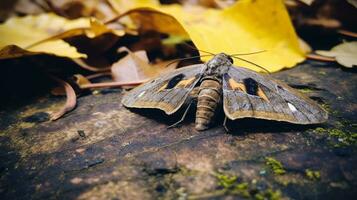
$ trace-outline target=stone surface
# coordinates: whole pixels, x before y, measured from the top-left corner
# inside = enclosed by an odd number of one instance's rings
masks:
[[[48,121],[47,112],[59,107],[64,101],[48,95],[0,112],[0,199],[231,199],[258,198],[261,193],[273,198],[272,192],[282,199],[351,199],[357,194],[356,117],[356,85],[357,79],[354,70],[347,71],[336,65],[313,62],[303,64],[293,69],[280,72],[273,76],[300,90],[318,102],[329,111],[330,119],[326,124],[315,126],[299,126],[276,122],[252,120],[240,120],[229,122],[230,132],[226,132],[222,126],[222,119],[218,120],[214,127],[204,132],[195,132],[192,112],[181,127],[169,129],[165,128],[179,118],[179,114],[169,117],[154,111],[128,110],[119,103],[123,93],[120,89],[104,90],[96,95],[87,95],[79,98],[77,108],[57,121]],[[281,163],[286,172],[281,175],[275,174],[265,162],[266,157],[272,157]],[[246,189],[236,189],[232,185],[224,186],[224,181],[220,176],[235,177],[233,185],[248,184]],[[306,175],[306,169],[318,171],[321,177],[315,179]]]

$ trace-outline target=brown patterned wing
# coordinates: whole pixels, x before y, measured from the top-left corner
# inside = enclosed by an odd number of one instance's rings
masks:
[[[227,117],[232,120],[242,118],[255,118],[280,121],[284,121],[297,124],[312,124],[321,123],[327,120],[328,116],[326,111],[324,110],[316,103],[285,84],[268,77],[259,74],[251,70],[244,68],[232,66],[223,78],[224,111]]]
[[[178,110],[182,106],[192,90],[195,86],[201,77],[202,73],[205,68],[205,64],[198,64],[196,65],[192,65],[188,67],[180,68],[172,72],[158,77],[134,89],[125,95],[122,100],[123,105],[130,108],[154,108],[162,110],[168,115],[172,114]]]

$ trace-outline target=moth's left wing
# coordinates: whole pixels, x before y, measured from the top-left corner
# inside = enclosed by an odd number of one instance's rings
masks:
[[[312,124],[321,123],[327,120],[328,115],[320,106],[310,99],[304,96],[295,90],[285,84],[268,77],[259,74],[251,70],[244,68],[232,66],[223,78],[224,111],[228,118],[233,120],[240,118],[257,118],[270,120],[283,121],[299,124]]]
[[[162,110],[168,115],[172,114],[178,110],[183,104],[199,80],[205,67],[205,64],[198,64],[187,67],[180,68],[174,71],[167,74],[162,75],[134,89],[124,96],[122,102],[126,107],[133,108],[154,108]]]

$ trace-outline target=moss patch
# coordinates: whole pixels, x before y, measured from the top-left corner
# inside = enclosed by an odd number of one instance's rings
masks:
[[[346,131],[341,130],[336,128],[326,129],[319,127],[320,128],[316,128],[313,132],[317,134],[325,134],[329,137],[330,141],[330,144],[335,147],[340,147],[353,146],[357,145],[357,133]]]
[[[275,191],[271,189],[268,189],[263,192],[258,193],[253,197],[257,200],[267,200],[265,199],[273,200],[277,200],[281,199],[281,192],[279,190]]]
[[[188,198],[190,199],[211,198],[224,195],[230,195],[239,196],[247,199],[266,200],[276,200],[281,199],[281,192],[278,190],[274,190],[271,188],[267,188],[263,190],[258,188],[256,185],[256,180],[252,181],[252,183],[245,182],[241,180],[236,176],[229,175],[223,174],[216,174],[217,179],[219,188],[215,191],[211,193],[206,194],[202,196],[192,196]]]
[[[319,180],[321,176],[319,171],[312,170],[310,169],[306,169],[305,172],[306,177],[307,177],[311,180]]]
[[[272,157],[265,157],[266,165],[268,165],[273,172],[278,175],[284,174],[287,172],[284,169],[282,163],[277,160]]]
[[[218,184],[225,193],[230,194],[238,195],[244,197],[250,197],[250,192],[249,194],[248,186],[249,184],[245,182],[242,182],[238,181],[238,177],[236,176],[232,176],[221,174],[217,174],[216,177],[218,180]]]

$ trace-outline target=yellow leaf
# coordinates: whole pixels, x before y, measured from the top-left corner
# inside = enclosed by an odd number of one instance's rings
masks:
[[[10,19],[0,26],[0,58],[10,58],[41,53],[45,53],[63,57],[76,58],[85,58],[86,55],[78,52],[76,48],[70,45],[61,39],[86,34],[90,38],[96,37],[107,32],[111,32],[119,36],[126,34],[123,30],[117,30],[108,28],[101,22],[95,19],[85,18],[81,18],[74,20],[69,20],[51,13],[48,14],[43,14],[35,16],[15,17]],[[11,50],[15,50],[16,54],[12,55],[8,54]]]
[[[221,10],[203,8],[195,6],[187,7],[183,7],[179,5],[161,5],[154,4],[147,8],[139,8],[132,10],[128,13],[139,26],[140,30],[155,30],[160,32],[185,36],[189,36],[197,48],[214,53],[218,53],[222,52],[230,54],[246,53],[264,50],[266,52],[252,55],[244,56],[244,58],[262,66],[271,72],[278,71],[285,67],[292,67],[305,59],[303,51],[300,49],[297,35],[294,30],[287,12],[282,0],[240,0],[231,7]],[[257,71],[261,70],[260,69],[248,63],[235,59],[235,65],[247,67]],[[206,56],[203,60],[209,60]]]
[[[129,1],[125,0],[108,0],[108,1],[113,8],[119,13],[124,13],[124,12],[136,7],[154,6],[158,6],[161,4],[156,0],[133,0]]]

